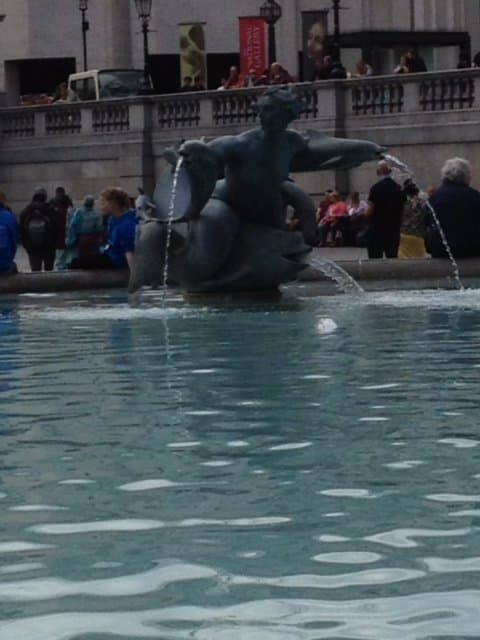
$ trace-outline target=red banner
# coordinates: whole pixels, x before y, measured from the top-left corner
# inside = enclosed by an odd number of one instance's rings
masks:
[[[240,73],[244,75],[248,74],[250,70],[254,69],[257,75],[262,75],[267,65],[266,54],[266,25],[263,19],[259,17],[239,17],[240,65]]]

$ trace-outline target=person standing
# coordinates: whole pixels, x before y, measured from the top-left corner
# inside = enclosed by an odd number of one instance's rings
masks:
[[[42,267],[47,271],[52,271],[55,260],[55,250],[58,232],[55,212],[53,208],[47,201],[47,192],[42,188],[37,188],[34,193],[31,203],[20,213],[20,236],[21,242],[28,254],[30,266],[32,271],[42,271]]]
[[[57,234],[56,243],[56,269],[63,270],[67,268],[67,256],[65,252],[66,230],[72,214],[73,214],[73,204],[71,199],[67,194],[64,187],[60,186],[56,188],[55,197],[49,202],[55,213]]]
[[[391,176],[391,169],[387,161],[381,160],[377,166],[378,182],[373,185],[368,196],[368,208],[366,214],[369,224],[369,228],[367,236],[367,249],[369,259],[388,258],[396,258],[400,241],[400,230],[403,208],[406,197],[401,187]]]
[[[131,268],[133,264],[137,221],[136,213],[130,206],[130,198],[124,190],[118,187],[111,187],[104,190],[100,195],[100,211],[103,216],[109,216],[107,244],[101,248],[98,255],[85,256],[72,260],[71,269],[124,269]]]
[[[17,267],[14,261],[18,242],[18,226],[16,220],[7,203],[6,195],[0,191],[0,274],[12,274],[17,272]]]
[[[408,69],[409,73],[427,72],[427,68],[424,61],[417,53],[413,48],[407,52],[406,57],[406,65]]]
[[[434,192],[429,201],[435,212],[453,256],[457,258],[473,256],[480,256],[480,192],[470,186],[471,176],[471,167],[467,159],[455,157],[447,160],[442,168],[442,184]],[[439,231],[431,213],[427,218],[426,243],[428,252],[434,257],[449,257],[444,245]]]
[[[99,254],[103,236],[103,223],[101,214],[94,209],[95,201],[93,196],[87,195],[84,199],[83,205],[74,211],[73,215],[67,229],[66,248],[69,253],[69,258],[68,263],[71,263],[75,258]]]

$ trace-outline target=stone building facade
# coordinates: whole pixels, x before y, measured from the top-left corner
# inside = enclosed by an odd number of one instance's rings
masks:
[[[342,60],[347,68],[352,69],[361,56],[368,58],[378,72],[385,73],[392,70],[402,51],[416,45],[431,70],[455,68],[461,49],[474,53],[480,49],[480,3],[476,0],[351,0],[340,13]],[[71,72],[82,70],[83,60],[81,14],[77,0],[0,0],[0,89],[5,95],[4,104],[17,105],[21,94],[49,92]],[[179,22],[204,22],[209,75],[208,88],[216,88],[220,78],[237,59],[239,47],[238,17],[259,15],[260,0],[165,0],[153,0],[149,39],[152,72],[157,92],[175,92],[179,86]],[[143,68],[143,47],[140,26],[133,0],[89,0],[86,16],[90,27],[87,34],[89,68]],[[331,0],[279,0],[283,14],[276,26],[277,58],[294,76],[301,78],[302,32],[302,12],[328,10],[329,31],[333,28],[332,4]]]

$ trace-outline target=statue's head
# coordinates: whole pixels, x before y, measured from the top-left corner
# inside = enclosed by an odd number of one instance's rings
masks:
[[[254,108],[255,112],[258,114],[263,128],[268,129],[285,129],[289,123],[299,117],[304,108],[304,105],[299,95],[292,87],[286,86],[276,86],[268,89],[260,96]]]

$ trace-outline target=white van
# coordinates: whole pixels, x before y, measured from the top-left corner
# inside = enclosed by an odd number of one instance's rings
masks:
[[[106,69],[87,71],[71,74],[68,80],[68,87],[78,101],[95,100],[127,97],[141,94],[144,90],[151,91],[151,82],[145,88],[144,71],[135,69]]]

